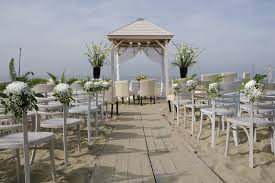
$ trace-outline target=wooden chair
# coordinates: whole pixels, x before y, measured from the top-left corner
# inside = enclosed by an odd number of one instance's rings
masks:
[[[239,102],[239,93],[238,91],[239,85],[232,84],[228,83],[230,84],[221,84],[223,96],[215,99],[211,99],[211,106],[209,107],[204,108],[200,109],[201,113],[200,127],[197,139],[199,140],[201,136],[203,123],[203,117],[207,115],[210,119],[212,128],[211,133],[211,145],[212,149],[215,145],[216,129],[216,117],[217,117],[221,118],[218,124],[218,129],[217,133],[219,136],[221,126],[222,124],[222,128],[224,131],[224,118],[227,117],[236,117],[238,112]]]
[[[269,128],[271,136],[271,148],[275,156],[275,133],[274,129],[275,125],[274,121],[270,121],[262,118],[256,117],[254,116],[255,112],[255,111],[265,109],[274,109],[275,107],[274,103],[263,103],[261,104],[250,104],[249,111],[249,117],[242,117],[228,118],[227,121],[227,127],[226,144],[225,149],[224,156],[227,156],[228,154],[230,138],[230,131],[233,127],[237,127],[242,128],[247,136],[248,140],[249,148],[249,167],[253,168],[254,164],[254,160],[253,156],[254,152],[253,153],[254,148],[254,144],[256,140],[256,128],[260,127],[263,128]]]
[[[115,96],[122,99],[122,103],[124,103],[124,98],[128,98],[128,102],[130,102],[130,96],[129,85],[128,80],[125,80],[121,81],[115,81],[115,85],[114,83],[115,89]]]
[[[112,96],[112,92],[116,91],[115,90],[115,88],[111,87],[110,86],[109,90],[104,93],[105,95],[104,100],[104,104],[106,107],[106,117],[107,119],[108,106],[110,103],[111,107],[111,118],[113,115],[113,107],[115,103],[116,106],[116,115],[118,115],[118,107],[119,109],[118,102],[118,98],[116,96]],[[134,100],[135,102],[135,99]]]
[[[16,158],[16,162],[17,178],[18,182],[22,182],[20,175],[20,157],[19,150],[23,148],[24,154],[24,162],[25,182],[30,183],[30,172],[29,153],[28,155],[29,150],[29,146],[36,146],[45,143],[50,143],[50,160],[51,172],[54,183],[56,180],[55,166],[54,157],[54,134],[50,132],[28,132],[28,128],[27,115],[23,114],[23,118],[22,124],[18,124],[14,123],[13,117],[11,116],[0,115],[0,131],[5,132],[1,134],[0,139],[0,149],[11,149],[14,153]],[[20,129],[24,132],[15,132]]]
[[[153,100],[155,105],[155,97],[156,99],[155,94],[156,94],[155,91],[155,84],[156,84],[155,80],[141,80],[140,83],[140,90],[139,94],[140,98],[140,102],[141,106],[143,105],[143,101],[144,97],[149,97],[150,99],[150,103],[152,103],[152,98]]]
[[[63,118],[52,118],[41,122],[40,125],[38,122],[38,125],[42,128],[52,129],[52,131],[55,129],[62,129],[63,131],[63,136],[64,154],[64,158],[65,166],[68,166],[68,159],[67,140],[67,132],[68,128],[77,128],[77,132],[78,132],[77,136],[78,146],[78,151],[80,151],[80,119],[72,118],[68,118],[68,107],[67,105],[63,105]]]

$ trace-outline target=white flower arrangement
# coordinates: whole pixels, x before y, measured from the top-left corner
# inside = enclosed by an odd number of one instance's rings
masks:
[[[111,85],[109,84],[110,83],[101,79],[94,79],[90,81],[87,81],[84,85],[84,91],[85,91],[90,94],[93,94],[102,92],[108,90]]]
[[[188,80],[186,84],[186,86],[189,91],[194,91],[197,85],[197,81],[195,80]]]
[[[141,74],[140,74],[136,76],[136,79],[137,81],[144,80],[148,79],[148,76]]]
[[[221,87],[219,83],[217,82],[213,82],[215,83],[210,83],[208,87],[207,93],[210,98],[216,98],[221,96],[222,94]]]
[[[176,92],[177,92],[181,89],[181,85],[179,83],[176,83],[172,84],[172,89]]]
[[[54,88],[54,92],[53,97],[54,95],[57,99],[59,101],[64,104],[68,104],[67,105],[71,102],[72,99],[73,101],[72,95],[73,97],[72,90],[68,84],[64,83],[61,83],[57,85]]]
[[[36,104],[37,102],[33,93],[27,83],[19,81],[15,81],[6,86],[5,92],[0,95],[2,97],[1,102],[1,104],[5,106],[5,113],[12,112],[17,119],[18,117],[18,119],[22,117],[23,112],[27,112],[27,110],[32,110],[33,108],[36,110],[38,109]]]
[[[263,87],[262,83],[258,82],[258,83],[253,79],[251,80],[244,85],[244,87],[243,92],[248,99],[250,103],[251,102],[253,103],[260,100],[264,97],[264,95]]]

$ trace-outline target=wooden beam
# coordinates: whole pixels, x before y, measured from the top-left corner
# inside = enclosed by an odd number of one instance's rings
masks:
[[[162,56],[164,55],[160,52],[158,52],[160,51],[155,48],[152,48],[157,52]]]
[[[165,50],[165,46],[164,46],[157,40],[155,40],[158,45],[163,49]]]
[[[123,41],[124,40],[120,40],[116,45],[115,43],[115,48],[118,48],[119,46]]]

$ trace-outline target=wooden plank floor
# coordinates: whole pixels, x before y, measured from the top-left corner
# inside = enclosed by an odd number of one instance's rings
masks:
[[[222,182],[193,152],[188,150],[182,140],[183,140],[171,133],[169,124],[160,116],[160,110],[163,104],[147,105],[141,106],[131,104],[133,105],[125,105],[121,106],[121,113],[118,120],[111,124],[115,127],[111,135],[109,140],[105,145],[103,151],[97,160],[95,169],[91,181],[96,183],[109,182],[167,182],[171,182],[214,183]]]

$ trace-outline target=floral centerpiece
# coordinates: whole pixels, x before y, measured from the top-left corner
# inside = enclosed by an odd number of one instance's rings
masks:
[[[1,100],[1,104],[5,107],[5,111],[6,115],[9,112],[13,113],[16,118],[19,119],[21,118],[23,113],[25,113],[29,110],[33,109],[38,110],[38,108],[36,104],[37,102],[34,94],[31,90],[27,83],[20,81],[15,81],[6,86],[6,88],[3,93],[0,94],[2,98]]]
[[[256,74],[256,76],[251,80],[246,83],[244,83],[243,89],[242,91],[249,101],[251,103],[257,102],[258,101],[264,98],[265,94],[264,93],[263,85],[264,86],[262,82],[264,80],[265,76],[265,75]]]
[[[190,91],[194,91],[197,85],[197,81],[192,79],[190,80],[188,80],[186,84],[186,86],[189,92]]]
[[[212,82],[214,83],[210,83],[208,87],[207,93],[209,97],[210,98],[214,98],[221,97],[222,93],[222,90],[220,85],[219,82]]]
[[[61,102],[62,104],[66,104],[69,105],[69,103],[73,100],[74,100],[72,96],[73,96],[72,90],[70,86],[68,84],[64,83],[61,83],[57,84],[54,88],[54,92],[53,96],[57,98],[57,100]]]
[[[148,79],[148,76],[141,74],[140,74],[136,76],[136,79],[137,81],[144,80]]]

